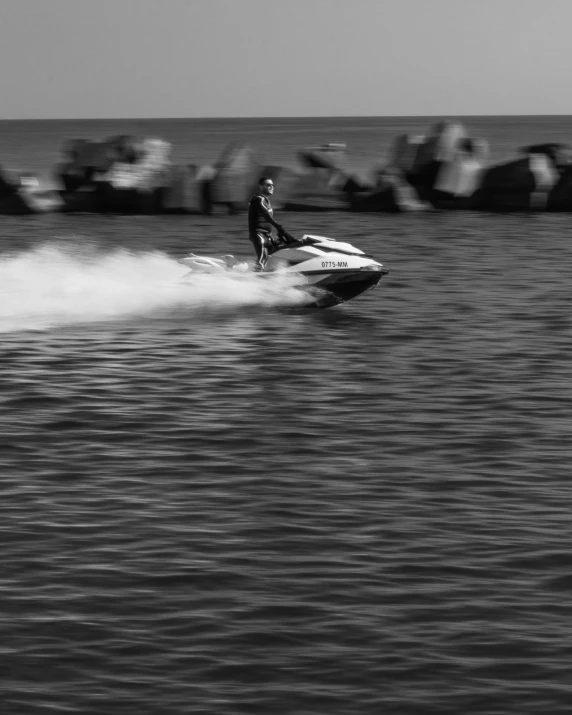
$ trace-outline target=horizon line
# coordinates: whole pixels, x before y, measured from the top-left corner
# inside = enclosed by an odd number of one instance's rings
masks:
[[[505,117],[568,117],[572,115],[564,113],[544,114],[516,113],[486,114],[391,114],[369,115],[298,115],[240,116],[123,116],[93,117],[26,117],[0,118],[0,122],[29,121],[160,121],[177,121],[200,120],[204,121],[223,120],[259,120],[330,119],[366,119],[445,118],[456,119],[480,117],[486,118]]]

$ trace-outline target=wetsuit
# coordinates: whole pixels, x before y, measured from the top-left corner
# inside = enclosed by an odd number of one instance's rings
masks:
[[[283,228],[273,219],[273,210],[268,197],[262,194],[256,194],[251,197],[248,206],[249,237],[254,246],[256,253],[259,266],[263,269],[268,258],[268,250],[271,240],[271,230],[273,226],[277,229]]]

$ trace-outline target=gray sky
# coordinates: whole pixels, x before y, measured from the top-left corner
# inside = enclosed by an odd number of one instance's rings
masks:
[[[0,0],[0,118],[232,117],[390,115],[572,114],[572,0],[258,0]]]

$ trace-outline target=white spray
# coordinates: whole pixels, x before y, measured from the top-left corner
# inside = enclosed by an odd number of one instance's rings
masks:
[[[49,328],[55,326],[150,315],[157,311],[182,310],[198,315],[207,310],[235,310],[245,306],[273,307],[302,305],[308,301],[307,295],[294,287],[295,277],[281,274],[262,280],[255,275],[238,274],[194,275],[192,280],[181,280],[188,270],[174,259],[161,252],[134,252],[121,249],[110,252],[101,252],[88,247],[50,243],[23,253],[0,255],[0,332]]]

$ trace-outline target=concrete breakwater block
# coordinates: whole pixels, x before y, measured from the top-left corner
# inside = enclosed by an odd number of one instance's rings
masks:
[[[557,182],[548,195],[546,206],[546,211],[563,212],[572,212],[572,166],[562,172]]]
[[[349,177],[342,173],[335,170],[320,168],[301,170],[293,173],[286,192],[284,186],[282,190],[285,210],[310,210],[314,207],[317,210],[323,209],[340,210],[347,209],[349,205],[348,195],[345,189]]]
[[[318,169],[326,169],[334,172],[339,171],[346,172],[347,164],[347,144],[340,142],[329,142],[318,146],[310,147],[306,147],[298,151],[298,158],[299,162],[303,168]]]
[[[396,213],[433,210],[433,206],[429,202],[420,200],[417,193],[405,179],[402,173],[394,168],[388,168],[378,173],[376,185],[366,190],[352,192],[350,199],[350,210],[357,212],[373,212]]]
[[[471,138],[462,124],[442,122],[435,125],[428,137],[407,138],[402,136],[395,145],[391,162],[395,167],[401,170],[408,183],[414,187],[421,201],[426,202],[437,208],[463,208],[472,206],[474,196],[480,187],[488,146],[484,140]]]
[[[329,142],[316,147],[306,147],[296,152],[300,166],[290,172],[288,186],[281,186],[281,192],[286,210],[300,211],[317,210],[348,210],[350,206],[350,198],[352,191],[364,189],[347,170],[347,147],[345,143]]]
[[[519,211],[542,210],[546,208],[549,196],[558,180],[558,175],[548,157],[541,154],[531,154],[528,156],[488,168],[484,173],[479,191],[478,207],[482,209],[497,211]]]
[[[162,211],[166,213],[204,213],[204,209],[201,192],[201,183],[199,179],[199,166],[192,164],[184,165],[176,164],[171,166],[165,188],[162,193],[161,202]]]
[[[161,195],[169,178],[171,144],[163,140],[150,137],[137,142],[133,137],[117,136],[100,142],[73,140],[64,146],[65,161],[58,164],[54,172],[61,185],[61,194],[64,204],[63,211],[80,211],[134,213],[155,213],[161,211]]]
[[[572,146],[561,143],[546,143],[527,146],[520,149],[520,153],[526,155],[542,155],[546,156],[557,171],[561,174],[572,166]]]
[[[0,168],[0,214],[7,215],[28,215],[40,213],[56,212],[60,210],[63,203],[58,191],[51,190],[42,186],[37,176],[27,172],[6,172]]]
[[[470,199],[480,187],[485,169],[485,160],[488,149],[488,145],[482,140],[477,140],[469,138],[463,138],[446,159],[442,161],[435,179],[434,190],[440,194],[444,194],[451,198]]]
[[[62,188],[67,194],[92,183],[99,175],[108,173],[116,162],[127,163],[133,163],[138,159],[139,151],[135,138],[122,135],[102,141],[94,141],[82,139],[76,139],[68,140],[62,148],[63,160],[57,164],[54,170],[54,176],[61,182]]]
[[[543,191],[547,194],[543,206],[547,211],[568,212],[572,211],[572,147],[566,144],[558,143],[544,143],[521,148],[521,152],[535,159],[535,166],[539,180],[543,182]]]
[[[211,169],[210,177],[204,171],[201,180],[203,184],[202,196],[203,200],[203,205],[207,213],[211,213],[221,207],[230,212],[245,211],[250,197],[256,189],[257,183],[263,171],[263,167],[254,150],[248,144],[232,143],[225,147]]]

